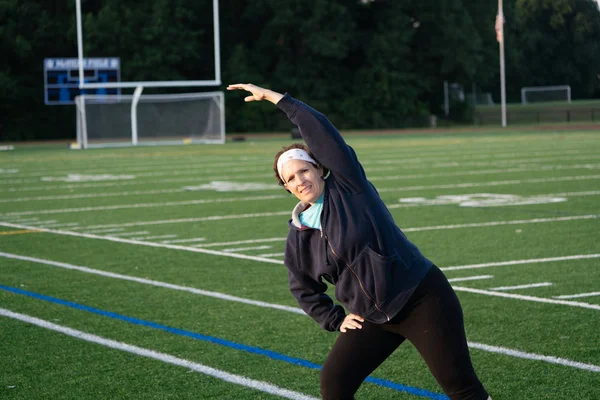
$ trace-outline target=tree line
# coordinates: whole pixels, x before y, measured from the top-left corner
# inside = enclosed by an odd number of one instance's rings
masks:
[[[251,82],[281,91],[287,91],[327,114],[341,129],[375,129],[420,126],[431,114],[443,115],[444,82],[460,83],[467,92],[490,92],[497,103],[500,99],[499,54],[494,27],[498,0],[219,0],[222,86],[218,88],[170,88],[169,92],[223,90],[227,83]],[[85,57],[121,57],[121,81],[210,79],[214,76],[212,0],[82,0]],[[75,106],[48,106],[44,104],[43,58],[77,57],[75,0],[2,0],[0,4],[0,140],[36,140],[75,137]],[[504,0],[507,98],[509,102],[520,101],[521,86],[570,84],[573,99],[599,98],[600,94],[600,14],[596,0]],[[270,107],[244,107],[239,95],[226,93],[227,132],[269,131],[290,128],[287,120]],[[469,118],[469,101],[452,105],[450,118],[464,120]],[[143,93],[158,93],[162,90],[148,90]]]

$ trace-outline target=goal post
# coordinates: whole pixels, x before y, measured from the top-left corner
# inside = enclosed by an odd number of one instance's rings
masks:
[[[527,104],[537,102],[571,102],[571,89],[569,85],[556,85],[554,86],[547,86],[525,87],[521,88],[521,96],[522,104]]]
[[[82,0],[76,0],[76,20],[78,64],[78,86],[82,94],[75,99],[77,124],[77,144],[71,148],[80,148],[172,144],[205,143],[225,143],[225,120],[224,91],[218,91],[172,94],[143,94],[142,91],[148,88],[204,88],[221,86],[221,70],[219,8],[219,0],[204,0],[212,2],[212,20],[213,32],[212,43],[214,63],[212,76],[201,76],[206,79],[107,82],[87,82],[84,75],[84,38]],[[105,94],[99,95],[85,94],[85,90],[94,89],[135,89],[132,95],[120,94]]]
[[[76,97],[77,144],[74,148],[84,149],[102,147],[113,147],[203,143],[208,144],[225,144],[224,92],[213,92],[143,95],[140,88],[132,95],[81,95]]]
[[[214,79],[203,80],[161,81],[120,82],[111,84],[97,83],[86,83],[84,76],[84,59],[83,44],[82,9],[81,4],[82,0],[76,0],[76,22],[77,42],[79,69],[79,89],[109,88],[134,88],[141,86],[146,88],[153,87],[187,87],[194,86],[198,87],[217,86],[221,85],[221,65],[220,42],[219,9],[219,0],[212,0],[213,16],[212,14],[213,31]]]

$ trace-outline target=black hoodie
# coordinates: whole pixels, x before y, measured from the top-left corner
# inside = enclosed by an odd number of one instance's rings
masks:
[[[325,182],[321,230],[298,227],[291,219],[285,250],[285,264],[289,271],[289,283],[291,291],[304,311],[319,323],[322,328],[332,331],[338,330],[345,317],[344,308],[334,304],[331,298],[325,294],[327,286],[324,280],[335,285],[335,297],[350,312],[375,323],[386,323],[399,312],[427,272],[432,264],[404,234],[395,223],[392,216],[374,187],[367,179],[364,171],[353,149],[347,145],[339,132],[324,115],[286,93],[277,105],[299,129],[300,133],[318,162],[329,169],[330,173]]]

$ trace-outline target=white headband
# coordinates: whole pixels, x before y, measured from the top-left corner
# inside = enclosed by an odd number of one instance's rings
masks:
[[[305,150],[301,149],[293,148],[282,153],[277,162],[277,170],[279,175],[285,184],[285,180],[283,179],[282,172],[283,165],[287,162],[291,160],[301,160],[305,161],[310,162],[316,165],[318,164]]]

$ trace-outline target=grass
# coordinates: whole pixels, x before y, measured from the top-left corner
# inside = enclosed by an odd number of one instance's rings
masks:
[[[0,155],[0,354],[0,397],[8,399],[209,399],[274,399],[286,395],[319,397],[319,373],[313,366],[321,364],[338,334],[323,331],[309,318],[294,311],[297,306],[287,287],[287,272],[281,261],[289,214],[296,201],[275,185],[270,169],[273,154],[290,140],[256,138],[222,145],[104,149],[74,151],[62,146],[19,146]],[[476,371],[495,399],[600,399],[600,340],[596,331],[600,325],[600,259],[599,250],[600,140],[595,131],[498,131],[487,131],[346,136],[400,227],[453,281],[464,309],[467,334]],[[442,392],[413,347],[407,342],[373,373],[374,377],[426,391],[424,397],[434,398]],[[423,396],[366,382],[358,392],[358,399],[415,399]],[[183,190],[217,181],[262,184],[264,189],[244,191]],[[116,342],[161,353],[156,359],[108,346]],[[103,339],[100,343],[66,334],[77,330]],[[548,286],[501,290],[496,288],[551,282]],[[188,361],[187,367],[169,363],[175,358]],[[254,389],[247,386],[248,379],[255,381]],[[559,297],[589,293],[584,297]]]

